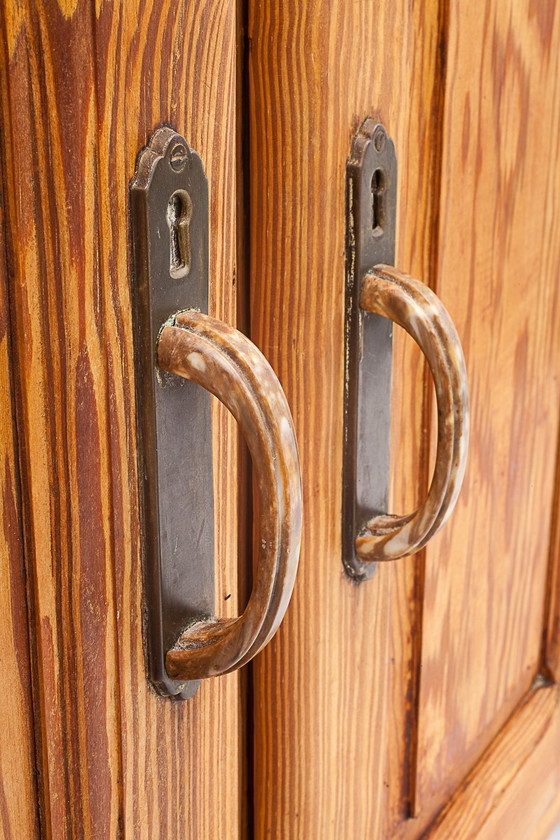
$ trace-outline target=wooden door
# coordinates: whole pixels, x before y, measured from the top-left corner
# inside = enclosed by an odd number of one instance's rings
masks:
[[[1,770],[7,805],[0,808],[3,837],[32,838],[38,806],[44,838],[210,838],[242,836],[247,817],[245,727],[246,677],[236,674],[204,684],[193,702],[175,703],[156,696],[146,680],[142,635],[141,535],[139,525],[128,198],[137,154],[159,123],[177,125],[202,156],[210,182],[211,312],[235,325],[239,296],[237,216],[237,16],[235,0],[122,2],[10,1],[1,5],[3,186],[13,369],[12,384],[21,471],[21,502],[17,499],[5,335],[2,330],[3,507],[2,580],[2,653],[6,698],[2,703]],[[238,514],[238,445],[235,425],[217,407],[214,418],[217,557],[217,595],[224,615],[236,614],[239,585],[238,543],[245,539]],[[18,526],[22,528],[29,607],[29,649],[27,642]],[[8,766],[17,751],[19,785]],[[33,711],[36,760],[32,760]],[[1,324],[7,323],[3,295]]]
[[[251,334],[276,368],[292,405],[301,452],[305,515],[300,570],[292,605],[280,632],[255,665],[255,837],[362,838],[416,837],[515,838],[543,837],[560,812],[560,709],[558,705],[558,449],[560,348],[558,197],[560,183],[558,158],[560,21],[555,2],[488,0],[482,3],[276,2],[249,2],[251,149]],[[382,120],[396,144],[400,172],[397,265],[434,287],[455,320],[465,351],[471,391],[471,451],[463,491],[450,522],[419,556],[380,566],[372,579],[357,586],[345,577],[341,565],[344,308],[345,166],[352,138],[366,115]],[[410,512],[427,491],[435,425],[430,379],[416,351],[399,335],[394,364],[393,511]]]
[[[553,0],[485,0],[479,4],[390,0],[178,0],[9,0],[0,9],[2,82],[0,310],[2,491],[0,651],[5,685],[0,710],[0,829],[3,837],[235,840],[242,838],[543,838],[560,814],[559,603],[559,374],[559,13]],[[146,680],[142,634],[142,588],[132,330],[128,190],[138,151],[162,122],[178,128],[202,156],[210,182],[211,312],[249,332],[274,366],[288,395],[299,439],[305,499],[303,548],[296,591],[284,624],[270,646],[242,673],[205,681],[195,699],[181,704],[156,696]],[[357,587],[345,577],[341,563],[344,324],[345,169],[352,136],[367,115],[381,119],[396,142],[400,173],[397,264],[435,288],[456,322],[468,364],[472,404],[470,461],[460,502],[443,532],[418,556],[380,567],[371,580]],[[409,511],[426,493],[433,454],[435,421],[429,375],[416,348],[397,335],[394,363],[392,508]],[[214,408],[217,600],[233,616],[246,598],[250,525],[245,455],[232,420]]]

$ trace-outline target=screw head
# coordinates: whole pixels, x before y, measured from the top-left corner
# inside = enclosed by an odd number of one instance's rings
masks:
[[[188,158],[188,154],[185,145],[181,143],[177,143],[172,150],[170,156],[170,164],[174,171],[180,172],[186,165]]]
[[[373,137],[374,146],[377,152],[381,152],[385,145],[387,137],[386,132],[383,126],[378,125],[375,130]]]

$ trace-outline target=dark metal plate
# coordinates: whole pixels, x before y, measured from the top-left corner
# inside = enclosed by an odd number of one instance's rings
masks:
[[[371,577],[375,570],[375,564],[362,561],[355,555],[354,542],[359,529],[374,515],[387,512],[389,476],[390,418],[392,347],[392,322],[378,315],[365,312],[358,306],[362,279],[369,270],[379,263],[393,265],[395,254],[397,167],[394,145],[383,127],[368,118],[362,125],[353,142],[347,169],[346,319],[343,484],[342,537],[343,565],[348,575],[358,582]]]
[[[144,601],[147,656],[149,677],[158,693],[185,700],[195,693],[199,682],[179,682],[169,678],[165,669],[165,655],[189,624],[214,614],[214,523],[210,394],[192,382],[159,370],[156,364],[156,342],[161,326],[178,310],[192,308],[208,312],[208,184],[200,157],[190,149],[185,139],[168,126],[156,129],[149,145],[140,153],[131,187],[132,238],[134,256],[135,334],[140,475],[142,482],[144,554]]]

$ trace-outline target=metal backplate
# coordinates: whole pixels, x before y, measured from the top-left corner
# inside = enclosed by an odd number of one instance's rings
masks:
[[[135,330],[140,474],[143,486],[144,584],[145,629],[149,677],[157,692],[184,700],[195,693],[199,682],[179,682],[169,678],[165,668],[165,655],[188,625],[214,613],[214,525],[210,394],[195,384],[157,369],[156,348],[160,328],[175,312],[189,307],[208,312],[208,184],[200,157],[190,149],[185,139],[168,126],[156,129],[149,146],[141,151],[131,189],[132,239],[134,256]]]
[[[378,315],[365,312],[359,306],[360,289],[364,275],[378,263],[394,265],[396,214],[397,162],[393,143],[383,126],[368,118],[354,138],[350,157],[347,164],[347,220],[345,374],[342,537],[343,565],[348,575],[357,581],[367,580],[375,572],[375,564],[360,561],[355,554],[354,543],[360,528],[374,515],[387,512],[389,472],[390,417],[392,347],[392,322]]]

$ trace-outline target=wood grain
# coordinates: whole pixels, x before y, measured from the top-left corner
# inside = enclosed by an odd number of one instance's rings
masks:
[[[62,838],[118,835],[120,804],[120,749],[118,725],[117,658],[109,470],[107,391],[99,266],[98,211],[95,178],[97,160],[92,18],[89,3],[64,4],[30,2],[2,6],[6,40],[9,107],[5,116],[6,145],[10,148],[11,182],[7,197],[8,242],[13,258],[10,292],[13,297],[15,378],[21,453],[26,558],[33,600],[33,636],[36,647],[36,695],[39,714],[40,774],[44,836]]]
[[[142,645],[142,587],[138,515],[129,260],[126,226],[129,181],[134,171],[136,153],[157,125],[167,121],[181,132],[203,159],[210,187],[210,313],[230,323],[236,324],[236,165],[236,4],[231,0],[200,0],[196,2],[161,0],[97,3],[95,22],[99,160],[100,227],[106,344],[110,395],[111,473],[119,650],[121,729],[123,757],[123,826],[132,837],[165,840],[175,834],[193,839],[238,838],[246,819],[243,783],[245,757],[241,678],[235,674],[204,682],[194,700],[176,704],[155,696],[146,683]],[[238,614],[238,570],[237,541],[245,523],[239,523],[236,486],[244,480],[238,470],[236,424],[223,408],[214,407],[214,477],[216,516],[216,605],[225,617]]]
[[[13,285],[20,427],[23,449],[24,515],[36,621],[44,836],[60,838],[101,837],[169,838],[172,834],[195,838],[238,837],[245,818],[241,780],[243,775],[240,679],[234,675],[204,685],[194,702],[181,704],[155,697],[146,683],[142,639],[142,586],[136,462],[134,381],[128,231],[128,188],[137,153],[157,123],[170,122],[182,131],[205,161],[211,192],[211,310],[233,324],[236,316],[235,2],[229,2],[34,2],[4,5],[10,103],[4,127],[11,151],[12,188],[9,194],[9,237],[14,256]],[[233,422],[218,408],[215,413],[215,484],[217,503],[217,599],[226,615],[237,613],[237,435]]]
[[[560,707],[558,686],[542,685],[531,691],[479,762],[467,776],[448,805],[423,837],[436,839],[452,837],[457,840],[469,840],[474,837],[481,840],[493,840],[497,837],[528,838],[543,840],[548,836],[539,826],[543,821],[547,829],[551,827],[551,819],[560,814],[560,804],[558,793],[560,786]]]
[[[251,335],[277,370],[292,408],[300,447],[304,488],[304,530],[301,561],[293,602],[277,637],[255,664],[255,837],[388,837],[388,825],[409,810],[410,786],[404,763],[413,746],[404,731],[409,730],[415,675],[410,666],[417,643],[411,628],[416,583],[413,565],[379,567],[374,579],[359,587],[350,584],[342,572],[340,536],[343,366],[345,165],[352,135],[366,115],[380,117],[395,140],[401,161],[412,155],[417,164],[403,171],[404,206],[415,205],[414,223],[404,220],[405,230],[415,232],[399,244],[400,255],[407,254],[407,268],[420,272],[434,241],[428,215],[432,213],[437,145],[431,143],[438,115],[434,68],[438,60],[439,11],[435,3],[421,4],[412,12],[408,5],[330,2],[272,3],[249,2],[251,110]],[[425,481],[421,453],[422,376],[418,388],[411,387],[402,416],[407,477],[394,497],[404,512],[420,497]],[[423,365],[407,351],[398,357],[410,383]],[[424,70],[422,93],[415,91],[413,71]]]
[[[257,837],[416,837],[423,833],[527,693],[539,669],[554,470],[550,456],[558,431],[558,241],[553,232],[558,190],[557,21],[551,4],[487,2],[484,10],[431,2],[412,11],[401,5],[326,2],[270,4],[254,0],[249,3],[251,144],[251,262],[252,334],[278,372],[290,400],[302,454],[305,520],[302,559],[293,603],[277,639],[255,665],[255,828]],[[395,140],[400,164],[398,264],[438,290],[465,343],[473,386],[475,444],[467,486],[452,521],[422,557],[379,571],[370,583],[353,590],[340,575],[340,492],[344,167],[352,131],[366,115],[379,115]],[[431,389],[419,360],[398,344],[394,370],[399,409],[393,510],[410,510],[425,492],[432,450]],[[534,112],[550,115],[550,132],[530,131],[525,116]]]
[[[447,177],[442,183],[437,291],[454,319],[463,341],[471,392],[471,452],[462,494],[450,524],[427,548],[419,725],[418,783],[419,803],[425,816],[443,803],[525,696],[539,669],[550,536],[556,445],[560,414],[560,334],[559,241],[557,227],[560,180],[559,147],[560,109],[560,19],[552,4],[490,0],[483,5],[450,7],[442,168]],[[535,130],[537,115],[546,115],[548,131]]]
[[[5,246],[3,208],[0,204],[0,495],[0,671],[4,688],[0,695],[0,837],[4,840],[20,837],[39,839],[39,815],[36,780],[36,752],[32,706],[32,670],[30,659],[29,623],[23,543],[19,472],[16,440],[10,348],[10,331],[8,297],[9,258]],[[6,172],[10,162],[0,141],[0,182],[2,195],[7,193]],[[5,68],[4,41],[0,45],[0,67]],[[4,88],[0,94],[0,101],[4,111],[6,106]]]

